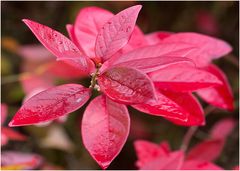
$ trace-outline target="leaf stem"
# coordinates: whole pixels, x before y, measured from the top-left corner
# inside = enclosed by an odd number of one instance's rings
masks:
[[[184,152],[187,151],[189,145],[192,138],[196,132],[198,130],[199,126],[193,126],[191,127],[190,127],[186,133],[183,138],[182,144],[180,148],[180,149],[184,151]],[[205,109],[205,116],[206,116],[210,113],[215,110],[215,107],[209,105],[209,107],[208,105]]]

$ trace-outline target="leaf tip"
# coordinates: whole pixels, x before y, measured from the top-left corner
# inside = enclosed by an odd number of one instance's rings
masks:
[[[9,122],[8,126],[10,127],[14,127],[18,125],[16,124],[14,119],[13,119]]]

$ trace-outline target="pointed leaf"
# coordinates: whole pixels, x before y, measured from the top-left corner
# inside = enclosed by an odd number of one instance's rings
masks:
[[[175,102],[159,92],[156,92],[157,98],[157,100],[155,101],[153,100],[143,104],[132,105],[132,107],[142,112],[149,114],[158,116],[162,116],[166,118],[172,118],[175,120],[180,120],[183,122],[187,122],[189,112],[185,110],[179,104],[175,103]]]
[[[185,126],[204,125],[205,123],[205,118],[203,109],[201,105],[195,97],[190,93],[183,93],[175,92],[160,90],[161,93],[174,102],[180,106],[187,112],[189,113],[188,118],[187,116],[187,121],[183,121],[178,119],[166,117],[165,118],[176,124]]]
[[[185,33],[177,33],[170,36],[163,40],[164,43],[188,43],[193,45],[199,48],[199,53],[194,55],[193,53],[192,55],[192,59],[197,62],[200,62],[195,64],[204,65],[203,61],[205,64],[209,63],[213,59],[215,59],[223,56],[227,54],[232,51],[232,50],[231,46],[227,43],[219,39],[204,35],[196,33],[187,32]],[[203,53],[207,54],[206,55],[203,60]]]
[[[98,81],[101,91],[105,93],[108,97],[115,101],[122,103],[129,104],[136,104],[146,102],[151,99],[155,99],[155,91],[152,83],[148,76],[141,72],[135,69],[123,67],[117,67],[108,70],[101,75],[99,76]]]
[[[177,152],[173,152],[168,155],[159,157],[154,160],[150,161],[140,168],[142,170],[179,170],[181,168],[184,158],[184,153],[181,151],[175,151]]]
[[[230,134],[233,130],[236,124],[236,121],[235,120],[231,118],[226,118],[228,119],[223,119],[219,121],[215,124],[211,130],[210,134],[211,136],[211,138],[218,139],[226,139]]]
[[[89,104],[84,113],[82,121],[82,134],[83,142],[85,146],[91,155],[104,170],[109,166],[112,161],[119,153],[123,147],[125,143],[129,133],[130,125],[130,120],[129,116],[128,111],[125,105],[119,104],[112,101],[104,96],[98,96]]]
[[[48,27],[27,19],[22,20],[31,30],[40,42],[51,52],[59,59],[64,58],[75,58],[79,60],[75,61],[74,61],[80,68],[83,72],[89,72],[89,68],[91,68],[93,64],[92,65],[92,61],[85,57],[74,44],[74,43],[70,41],[70,40],[60,33]],[[72,64],[71,60],[70,61]]]
[[[97,57],[101,57],[105,61],[108,59],[125,45],[126,45],[129,40],[133,30],[134,29],[138,14],[141,8],[141,5],[137,5],[132,7],[131,7],[124,10],[117,14],[108,21],[100,30],[97,36],[95,49],[96,55]]]
[[[234,103],[233,94],[230,86],[228,82],[227,78],[223,72],[216,66],[212,64],[203,69],[205,70],[216,76],[217,78],[223,82],[223,84],[218,86],[204,89],[198,90],[197,93],[200,97],[208,103],[214,106],[232,111],[234,108]]]
[[[165,44],[160,44],[151,46],[147,46],[136,49],[120,56],[117,56],[112,58],[104,63],[100,71],[113,66],[122,64],[122,63],[126,65],[131,64],[133,67],[135,63],[136,63],[141,66],[140,64],[144,65],[145,62],[148,64],[153,62],[147,62],[150,59],[155,59],[155,60],[161,57],[163,58],[163,57],[169,60],[176,58],[185,57],[192,51],[196,50],[195,49],[192,45],[180,43],[172,43],[166,44],[168,43]],[[195,65],[189,62],[189,65],[194,66],[196,66]],[[187,60],[188,59],[184,58],[183,60]]]
[[[74,24],[74,33],[76,37],[78,43],[81,49],[83,49],[84,53],[91,58],[96,58],[95,55],[95,46],[96,40],[98,33],[105,23],[109,20],[114,16],[112,13],[106,10],[96,7],[86,7],[82,9],[81,9],[78,15]]]
[[[176,64],[165,67],[159,70],[153,72],[149,74],[149,75],[151,79],[158,87],[163,89],[165,90],[169,90],[179,92],[194,91],[203,88],[221,85],[222,83],[217,77],[212,74],[208,72],[182,63],[183,64]]]
[[[184,162],[182,167],[181,170],[223,170],[222,168],[218,166],[213,163],[199,160],[188,160]]]
[[[218,158],[222,151],[225,143],[226,142],[222,139],[210,139],[212,140],[207,140],[203,141],[200,143],[196,145],[192,148],[190,150],[188,153],[187,158],[188,160],[192,159],[196,160],[209,161],[213,161]]]
[[[146,39],[149,45],[155,45],[162,42],[162,40],[172,35],[173,34],[175,33],[164,31],[158,31],[156,32],[150,33],[145,35],[145,39]]]
[[[11,140],[24,141],[28,138],[24,135],[15,131],[14,130],[7,127],[2,127],[1,129],[1,133],[6,135],[7,138]]]
[[[18,126],[34,124],[53,120],[59,117],[70,113],[76,110],[82,106],[86,103],[90,96],[90,90],[78,84],[67,84],[55,87],[54,87],[41,92],[28,100],[27,100],[15,115],[11,122],[10,121],[9,126]]]

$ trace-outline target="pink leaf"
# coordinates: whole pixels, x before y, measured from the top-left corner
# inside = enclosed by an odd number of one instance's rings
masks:
[[[66,115],[76,110],[82,106],[86,103],[90,96],[90,90],[78,84],[67,84],[55,87],[54,87],[41,92],[28,100],[27,100],[15,115],[11,122],[10,121],[9,126],[18,126],[34,124],[53,120],[61,116]]]
[[[230,134],[233,130],[236,124],[236,121],[235,120],[231,118],[226,118],[228,119],[224,119],[219,121],[215,124],[211,130],[210,134],[211,136],[211,138],[216,139],[226,139]]]
[[[192,53],[192,59],[197,62],[197,61],[201,63],[197,63],[195,64],[202,65],[203,65],[202,62],[208,63],[211,62],[212,59],[216,59],[223,56],[227,54],[232,50],[231,46],[227,43],[219,39],[204,35],[196,33],[186,32],[187,33],[177,33],[170,36],[163,40],[164,43],[186,43],[191,44],[199,48],[199,53],[197,54]],[[203,58],[203,55],[205,52],[206,56],[206,57]]]
[[[158,116],[162,116],[166,118],[172,118],[175,120],[180,120],[183,122],[187,122],[188,117],[189,113],[188,111],[184,110],[185,109],[181,107],[181,103],[180,105],[176,103],[175,102],[159,92],[156,93],[157,97],[157,100],[155,101],[153,100],[148,102],[148,103],[133,105],[131,106],[138,110],[145,113]]]
[[[6,170],[4,169],[17,170],[29,170],[36,169],[40,166],[43,161],[43,158],[40,156],[36,154],[26,153],[19,152],[15,151],[3,151],[1,155],[1,165],[2,163],[1,169]]]
[[[24,141],[28,138],[26,136],[15,131],[14,130],[7,127],[2,127],[1,129],[1,133],[6,135],[7,138],[11,140]]]
[[[91,58],[96,58],[95,55],[95,46],[96,40],[98,33],[104,24],[114,16],[112,13],[106,10],[96,7],[87,7],[82,9],[81,9],[76,19],[74,26],[74,32],[78,43],[83,50],[85,54]]]
[[[162,156],[159,157],[154,160],[148,162],[143,166],[139,169],[144,170],[179,170],[181,168],[184,158],[184,153],[181,151],[175,151],[177,152],[173,152],[168,155]]]
[[[182,167],[181,170],[223,170],[222,168],[218,166],[213,163],[205,161],[197,160],[188,160],[184,162]]]
[[[126,45],[129,40],[133,30],[134,29],[138,14],[141,8],[141,5],[137,5],[132,7],[131,7],[124,10],[117,14],[106,23],[100,30],[97,36],[95,49],[96,55],[97,57],[101,57],[105,61],[108,59],[125,45]]]
[[[187,116],[187,121],[180,120],[175,118],[165,117],[167,119],[176,124],[185,126],[204,125],[205,123],[205,119],[204,112],[201,105],[195,97],[190,93],[181,93],[177,92],[165,91],[161,90],[160,92],[168,98],[180,106],[187,112],[189,113],[188,118]]]
[[[167,44],[160,44],[152,46],[148,46],[136,49],[120,56],[115,56],[117,57],[112,58],[104,63],[101,69],[102,71],[106,69],[115,65],[125,64],[128,65],[134,66],[135,63],[139,64],[136,66],[140,67],[146,63],[146,61],[148,65],[151,64],[154,66],[152,62],[148,62],[149,59],[154,59],[156,60],[161,57],[166,59],[165,60],[169,59],[169,61],[173,60],[174,62],[174,58],[186,57],[191,51],[195,50],[196,49],[192,46],[187,44],[173,43],[171,43]],[[189,62],[192,60],[188,60],[188,61],[189,65],[193,66],[195,65]],[[186,58],[183,58],[183,60],[187,60]]]
[[[105,93],[108,97],[115,101],[122,103],[129,104],[136,104],[146,102],[151,99],[155,99],[155,91],[152,83],[148,76],[141,72],[135,69],[123,67],[117,67],[108,70],[101,75],[99,76],[98,81],[101,91]]]
[[[80,48],[74,31],[74,26],[71,24],[67,24],[66,27],[68,34],[71,40],[76,46]]]
[[[121,104],[116,103],[112,101],[104,96],[98,96],[89,104],[84,113],[82,121],[82,134],[83,142],[85,146],[91,155],[104,170],[109,166],[112,161],[119,153],[123,147],[125,143],[129,133],[130,125],[130,120],[128,112],[126,106]]]
[[[221,85],[222,83],[217,77],[210,73],[206,71],[192,67],[183,63],[178,63],[180,64],[171,65],[163,68],[157,71],[155,71],[149,74],[150,77],[153,82],[160,88],[167,90],[183,92],[189,91],[193,91],[204,88],[209,87]]]
[[[136,165],[140,168],[146,164],[147,163],[152,161],[153,160],[162,156],[165,156],[169,153],[164,149],[166,148],[160,148],[162,147],[158,145],[144,140],[139,140],[134,142],[134,145],[138,159]]]
[[[3,125],[7,117],[7,112],[8,108],[6,104],[1,103],[1,125]]]
[[[65,59],[70,58],[70,63],[71,62],[71,58],[74,58],[78,61],[73,61],[79,66],[83,72],[89,72],[89,68],[93,65],[91,61],[83,55],[75,45],[70,40],[60,33],[48,27],[24,18],[23,22],[27,25],[42,44],[51,52],[57,57],[60,59]]]
[[[156,32],[155,32],[148,34],[145,35],[145,38],[149,45],[155,45],[162,42],[162,40],[172,35],[173,34],[175,33],[163,31],[158,31]]]
[[[216,76],[217,78],[223,82],[223,84],[218,86],[204,89],[197,91],[197,94],[204,100],[210,104],[214,106],[232,111],[234,108],[234,103],[233,94],[230,86],[228,82],[227,78],[223,72],[216,66],[212,64],[203,69],[205,70]]]
[[[213,139],[209,140],[206,140],[196,145],[188,152],[187,159],[190,160],[190,159],[206,161],[212,161],[218,158],[222,151],[225,143],[226,142],[222,139]]]

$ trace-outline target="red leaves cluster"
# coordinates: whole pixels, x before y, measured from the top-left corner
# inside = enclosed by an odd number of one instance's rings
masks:
[[[184,154],[183,150],[171,151],[168,144],[164,142],[159,145],[147,141],[139,140],[134,143],[134,144],[138,159],[136,166],[141,169],[148,170],[222,170],[222,168],[216,165],[212,162],[218,158],[222,151],[227,137],[233,129],[235,125],[235,121],[232,119],[224,119],[215,124],[211,131],[209,138],[201,142],[190,149],[188,153]]]
[[[162,116],[176,124],[188,126],[195,125],[203,125],[205,120],[202,108],[198,101],[193,96],[191,92],[200,90],[198,94],[211,104],[227,109],[232,109],[232,95],[224,75],[210,64],[211,60],[218,58],[230,52],[231,48],[226,42],[210,37],[194,33],[180,33],[158,32],[145,36],[135,24],[141,8],[140,4],[126,9],[115,15],[105,10],[95,7],[84,8],[80,11],[74,24],[66,26],[71,40],[60,33],[48,27],[27,19],[23,20],[42,44],[59,60],[77,70],[84,75],[92,75],[90,89],[76,84],[67,84],[44,90],[27,100],[13,118],[9,125],[16,126],[35,124],[53,120],[68,114],[84,105],[88,100],[93,89],[100,90],[103,94],[92,101],[84,112],[82,124],[82,135],[84,144],[92,156],[104,170],[121,150],[128,136],[130,124],[126,105],[130,105],[139,110],[149,114]],[[213,100],[211,94],[214,94],[218,101]],[[174,158],[182,153],[175,153]]]

